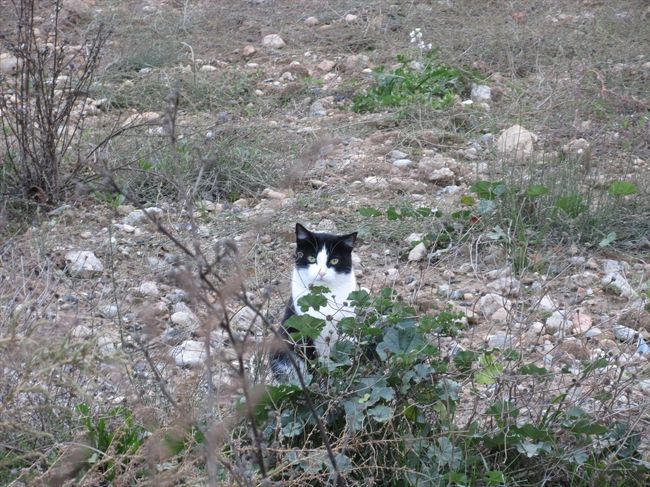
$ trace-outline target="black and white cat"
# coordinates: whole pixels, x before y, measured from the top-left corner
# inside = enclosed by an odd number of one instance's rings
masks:
[[[311,232],[301,225],[296,223],[296,247],[295,264],[292,276],[292,296],[284,315],[283,324],[292,316],[306,314],[325,320],[325,325],[319,337],[306,346],[306,357],[313,359],[316,355],[321,361],[328,362],[332,348],[338,339],[336,324],[344,317],[354,315],[354,310],[346,304],[349,294],[358,289],[352,263],[352,252],[356,239],[357,233],[342,235]],[[273,353],[270,358],[273,375],[279,379],[289,377],[293,372],[288,355],[294,351],[296,346],[287,340],[289,350],[278,351]],[[310,293],[311,286],[322,286],[328,288],[327,305],[316,310],[310,308],[305,314],[301,311],[297,300]],[[292,329],[286,330],[283,325],[281,331],[286,338]]]

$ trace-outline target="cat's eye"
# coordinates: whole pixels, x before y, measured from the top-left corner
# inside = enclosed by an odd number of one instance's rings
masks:
[[[308,256],[307,260],[311,263],[315,263],[316,261],[316,257],[312,256]]]
[[[329,263],[332,265],[337,265],[339,261],[339,259],[335,258],[334,258],[329,261]]]

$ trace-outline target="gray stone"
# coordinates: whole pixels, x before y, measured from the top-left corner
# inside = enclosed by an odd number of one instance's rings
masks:
[[[538,304],[539,309],[549,312],[555,311],[557,309],[557,305],[554,302],[548,295],[544,295],[540,300]]]
[[[318,18],[314,17],[315,16],[311,16],[305,19],[305,24],[311,27],[318,25],[319,21]]]
[[[155,218],[159,218],[163,214],[163,210],[159,208],[155,207],[150,207],[143,210],[139,209],[133,211],[126,216],[123,221],[124,224],[132,226],[143,221],[149,221],[148,215]]]
[[[596,327],[592,327],[585,332],[584,335],[587,338],[594,338],[602,334],[602,330],[601,329]]]
[[[621,296],[630,299],[635,299],[638,295],[623,275],[617,272],[614,272],[609,274],[602,278],[601,283],[604,287],[611,289]]]
[[[103,318],[111,319],[117,317],[118,313],[118,306],[111,304],[107,305],[102,305],[97,308],[96,315]]]
[[[0,74],[10,74],[14,73],[18,65],[18,59],[10,53],[2,53],[0,56]]]
[[[397,159],[392,162],[392,165],[400,169],[410,167],[413,163],[414,162],[409,159]]]
[[[554,333],[558,331],[563,330],[569,326],[569,320],[566,311],[562,310],[557,310],[551,314],[551,316],[547,318],[545,323],[546,329],[548,333]]]
[[[605,259],[602,263],[602,269],[605,274],[620,273],[624,273],[629,271],[629,264],[623,261],[619,261],[610,259]]]
[[[484,316],[489,317],[494,314],[497,310],[504,309],[508,312],[512,307],[512,302],[505,297],[495,293],[488,293],[480,298],[478,302],[478,308]]]
[[[316,100],[311,104],[309,113],[311,117],[323,117],[327,115],[327,111],[323,106],[322,102],[320,100]]]
[[[408,257],[408,261],[415,262],[423,260],[427,255],[427,248],[424,243],[420,242],[409,252]]]
[[[400,159],[404,159],[408,157],[408,154],[402,151],[395,149],[396,150],[392,150],[388,155],[388,158],[392,161],[398,160]]]
[[[187,340],[175,347],[170,352],[170,354],[174,359],[177,366],[182,367],[196,367],[202,365],[206,359],[207,355],[204,343],[194,340]]]
[[[471,99],[475,102],[487,102],[491,100],[491,88],[486,85],[479,85],[473,84],[471,91]]]
[[[104,269],[102,264],[92,251],[71,251],[66,253],[65,258],[67,265],[67,269],[69,274],[76,277],[87,278],[97,277],[102,274]]]
[[[152,297],[156,298],[160,296],[160,292],[158,288],[157,283],[152,281],[144,281],[139,287],[139,291],[141,295],[148,297]]]
[[[354,54],[346,57],[343,63],[343,66],[346,72],[357,72],[361,71],[367,67],[369,63],[369,56],[362,54]]]
[[[637,335],[637,331],[631,328],[621,325],[614,325],[613,329],[615,338],[620,341],[627,342],[634,340],[635,336]]]
[[[512,345],[512,338],[508,335],[504,333],[500,332],[494,335],[489,336],[487,341],[490,348],[497,348],[501,349],[510,348]]]
[[[486,285],[488,289],[502,295],[508,295],[515,296],[519,295],[521,286],[520,281],[513,277],[502,277],[495,280]]]
[[[263,37],[262,42],[262,46],[271,48],[278,49],[285,47],[286,45],[285,41],[277,34],[270,34]]]
[[[199,324],[198,318],[192,313],[187,311],[177,311],[172,314],[170,319],[173,324],[185,328],[193,328]]]

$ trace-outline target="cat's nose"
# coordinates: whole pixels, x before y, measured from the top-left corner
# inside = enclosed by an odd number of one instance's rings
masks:
[[[320,269],[318,272],[318,277],[323,278],[321,277],[325,277],[326,271],[327,273],[326,269]]]

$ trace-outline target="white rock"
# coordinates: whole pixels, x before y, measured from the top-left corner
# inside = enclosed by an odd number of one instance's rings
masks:
[[[592,326],[592,319],[589,315],[581,312],[575,314],[572,318],[572,326],[571,330],[573,334],[583,334],[587,332]]]
[[[545,323],[547,332],[552,333],[562,330],[567,329],[569,321],[567,316],[567,312],[563,310],[557,310],[551,314],[551,316],[547,318]]]
[[[82,338],[80,339],[92,337],[93,333],[92,329],[84,325],[77,325],[72,331],[72,336],[76,338]]]
[[[478,309],[484,316],[489,317],[495,313],[498,310],[502,308],[507,311],[511,310],[512,306],[512,302],[505,297],[495,293],[488,293],[480,298],[477,305]]]
[[[392,150],[388,155],[388,158],[392,161],[398,160],[400,159],[404,159],[408,157],[408,154],[399,150],[395,149],[396,150]]]
[[[590,146],[589,142],[582,138],[571,140],[571,141],[563,146],[564,152],[575,155],[583,155],[588,154],[589,150],[590,150]]]
[[[631,341],[636,337],[637,331],[631,328],[621,325],[614,325],[613,329],[615,338],[621,341],[626,342]]]
[[[123,221],[124,224],[132,226],[142,221],[149,221],[147,214],[155,218],[159,218],[163,214],[163,210],[159,208],[155,207],[149,207],[144,210],[137,209],[133,211],[126,216]]]
[[[502,295],[508,295],[515,296],[519,295],[521,286],[520,282],[515,277],[506,276],[495,280],[495,281],[489,283],[486,287],[492,291]]]
[[[194,340],[186,340],[178,346],[172,348],[170,354],[174,359],[177,366],[182,367],[194,367],[202,365],[205,360],[207,355],[204,343]]]
[[[218,68],[212,65],[209,65],[208,64],[201,66],[202,67],[198,70],[201,72],[213,72],[218,70]]]
[[[409,167],[414,163],[409,159],[397,159],[392,162],[392,165],[396,167],[401,169]]]
[[[285,47],[286,45],[285,41],[277,34],[270,34],[263,37],[262,42],[262,46],[278,49]]]
[[[100,352],[106,355],[113,355],[117,350],[115,344],[118,340],[117,337],[110,335],[103,335],[98,337],[97,342],[98,347]]]
[[[160,296],[160,292],[158,288],[157,283],[152,281],[144,281],[139,287],[139,291],[141,295],[149,297],[156,297]]]
[[[486,85],[479,85],[473,84],[471,91],[471,97],[474,102],[487,102],[491,100],[491,88]]]
[[[555,311],[557,309],[557,305],[555,303],[548,295],[544,295],[540,300],[538,304],[539,309],[549,312]]]
[[[420,242],[409,252],[408,257],[408,261],[415,262],[423,260],[427,255],[427,249],[424,243]]]
[[[453,182],[455,178],[455,173],[450,169],[445,167],[440,169],[432,171],[428,176],[428,180],[437,184],[448,183]]]
[[[231,322],[238,330],[243,331],[249,331],[254,323],[259,322],[260,318],[258,317],[256,312],[250,307],[246,306],[237,311],[231,318]]]
[[[489,319],[492,321],[501,322],[499,323],[504,323],[508,321],[510,314],[504,307],[500,307],[502,308],[498,308],[495,312],[490,315]]]
[[[512,337],[504,333],[501,332],[494,335],[488,337],[487,343],[490,348],[497,348],[501,349],[510,348],[512,345]]]
[[[242,51],[242,55],[247,58],[249,58],[255,55],[257,51],[255,47],[251,45],[248,45],[244,47]]]
[[[198,325],[198,320],[194,314],[190,312],[184,311],[178,311],[173,313],[170,319],[173,324],[183,327],[188,328],[192,328]]]
[[[18,59],[10,53],[2,53],[0,56],[0,74],[12,74],[16,69],[18,65]]]
[[[85,278],[90,278],[98,276],[102,274],[104,269],[102,264],[92,251],[71,251],[66,253],[65,257],[68,272],[73,276]]]
[[[333,61],[325,59],[315,66],[321,71],[325,73],[327,73],[333,70],[336,65],[337,64]]]
[[[355,22],[358,20],[358,16],[353,14],[347,14],[344,19],[346,21],[344,22],[351,23]]]
[[[272,189],[270,188],[266,188],[262,191],[261,196],[264,198],[278,200],[283,200],[287,198],[286,194]]]
[[[311,16],[305,19],[305,24],[311,27],[318,25],[319,21],[318,18],[314,17],[315,16]]]
[[[422,233],[412,233],[407,237],[406,237],[404,241],[408,244],[410,244],[413,242],[421,242],[424,238],[424,234]]]
[[[539,139],[536,135],[524,128],[518,125],[514,125],[503,131],[497,140],[497,150],[504,156],[509,157],[513,157],[518,160],[524,159],[531,156],[533,153],[535,142]]]
[[[107,305],[102,305],[97,308],[96,315],[103,318],[111,319],[117,317],[119,311],[117,306],[113,304]]]
[[[604,287],[609,288],[613,290],[622,297],[630,299],[634,299],[638,296],[637,292],[633,289],[625,277],[621,274],[617,272],[608,274],[602,278],[601,283]]]
[[[587,338],[594,338],[602,334],[602,330],[600,328],[594,327],[589,328],[583,335]]]
[[[343,63],[343,66],[346,72],[358,72],[363,70],[368,67],[369,61],[369,56],[362,54],[354,54],[346,57]]]
[[[623,261],[614,260],[610,259],[605,259],[602,263],[602,268],[604,273],[608,274],[615,273],[624,273],[629,271],[629,264]]]

